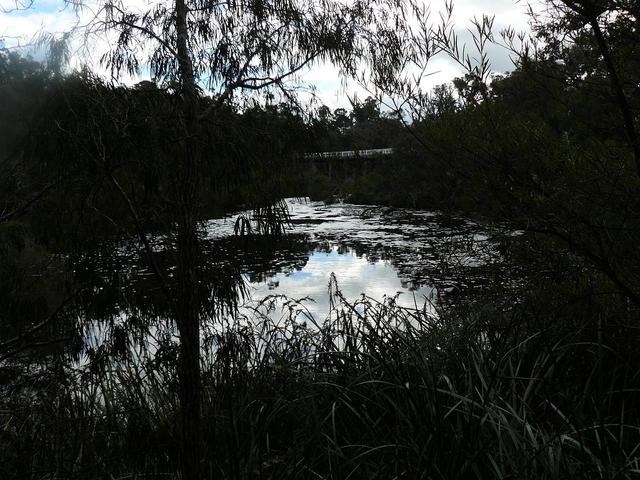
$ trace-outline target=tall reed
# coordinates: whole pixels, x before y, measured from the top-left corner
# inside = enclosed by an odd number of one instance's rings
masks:
[[[493,312],[493,331],[482,310],[435,309],[427,303],[417,308],[400,308],[392,297],[380,302],[364,297],[354,302],[346,300],[332,278],[330,316],[321,322],[311,317],[303,301],[272,296],[247,313],[206,325],[202,361],[205,376],[202,427],[206,456],[202,466],[211,478],[318,479],[495,479],[639,478],[640,472],[640,419],[638,413],[638,376],[629,358],[621,362],[620,353],[602,343],[587,341],[581,330],[550,334],[546,330],[525,329],[506,313]],[[159,349],[129,349],[137,354],[117,359],[105,354],[103,363],[94,360],[76,369],[50,359],[40,375],[26,376],[23,385],[14,385],[11,395],[2,395],[1,413],[2,478],[178,478],[176,442],[180,428],[171,341]],[[601,369],[616,364],[617,371]]]

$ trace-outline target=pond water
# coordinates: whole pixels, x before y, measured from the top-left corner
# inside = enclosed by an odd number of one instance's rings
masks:
[[[484,269],[495,260],[495,252],[485,228],[475,222],[434,212],[364,206],[340,203],[328,204],[301,199],[287,199],[286,203],[290,217],[287,241],[276,246],[272,255],[266,256],[250,249],[231,249],[230,259],[239,265],[248,288],[247,306],[255,305],[270,295],[282,295],[296,299],[307,299],[304,303],[314,318],[323,318],[329,311],[329,282],[333,273],[342,294],[352,302],[365,295],[377,301],[386,301],[391,297],[401,306],[420,308],[431,305],[438,297],[455,289],[480,285],[485,276]],[[212,242],[233,241],[236,214],[222,219],[207,222],[207,239]]]
[[[240,212],[205,222],[197,287],[203,310],[203,337],[214,347],[218,335],[229,325],[259,325],[264,316],[287,329],[291,318],[298,324],[317,325],[355,304],[358,315],[375,301],[434,313],[434,305],[442,305],[459,293],[481,292],[488,279],[496,280],[502,262],[489,228],[467,219],[435,212],[337,203],[329,204],[301,199],[286,199],[289,222],[285,236],[235,235],[234,228],[239,217],[251,218],[252,212]],[[161,289],[150,265],[152,260],[165,275],[166,286],[171,290],[175,285],[175,238],[156,236],[153,240],[153,257],[147,257],[134,239],[104,246],[79,257],[74,267],[76,280],[82,287],[82,295],[68,312],[70,321],[80,329],[82,338],[76,346],[83,356],[77,364],[89,364],[108,350],[124,352],[127,344],[142,346],[149,352],[173,352],[178,339],[172,313],[171,296]]]

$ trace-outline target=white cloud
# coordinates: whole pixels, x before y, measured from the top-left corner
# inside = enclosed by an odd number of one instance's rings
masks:
[[[529,32],[528,3],[516,0],[459,0],[454,3],[452,20],[461,42],[466,42],[473,51],[473,44],[469,29],[475,29],[471,21],[475,18],[479,19],[484,15],[494,18],[493,28],[495,37],[499,39],[499,32],[509,26],[517,32]],[[341,81],[336,69],[330,66],[325,65],[314,68],[302,78],[308,82],[317,85],[319,99],[332,108],[348,105],[348,96],[356,95],[360,98],[366,97],[368,92],[353,81]],[[428,90],[439,84],[445,83],[464,73],[462,67],[449,57],[440,55],[429,60],[428,68],[422,82],[422,88]],[[502,45],[489,45],[487,49],[492,69],[499,74],[513,69],[512,54]],[[439,22],[439,14],[445,10],[443,2],[430,2],[430,21]],[[534,11],[539,3],[534,3]]]
[[[0,6],[4,8],[4,13],[0,13],[0,36],[6,46],[28,45],[42,32],[62,33],[90,21],[100,1],[96,0],[85,2],[85,8],[76,12],[62,0],[34,0],[32,7],[21,11],[7,11],[16,7],[16,0],[0,0]],[[497,32],[507,26],[511,26],[517,31],[527,30],[527,3],[515,0],[456,0],[454,7],[454,21],[461,40],[469,40],[469,35],[466,29],[471,27],[470,19],[485,14],[495,16],[494,28]],[[314,66],[300,78],[305,82],[314,85],[320,102],[334,108],[348,105],[348,97],[355,94],[360,98],[366,97],[369,93],[354,82],[340,78],[336,69],[329,65],[324,64]],[[78,35],[73,42],[72,48],[75,54],[72,66],[88,64],[99,71],[106,73],[98,64],[99,57],[109,49],[109,38],[97,40],[87,49],[82,36]],[[443,56],[431,59],[422,87],[429,88],[448,81],[461,73],[461,68],[450,59]],[[501,47],[491,46],[489,50],[493,66],[496,71],[502,72],[511,68],[509,53]],[[430,5],[432,21],[437,21],[439,11],[444,10],[444,2],[432,2]],[[127,6],[143,10],[153,3],[149,0],[133,0],[127,2]],[[127,84],[141,79],[123,79]],[[302,98],[310,98],[308,94]]]
[[[0,38],[4,39],[6,46],[10,47],[23,46],[28,46],[42,33],[61,33],[67,31],[77,24],[78,18],[71,8],[64,8],[64,4],[58,2],[60,9],[52,8],[51,2],[47,2],[47,8],[42,10],[33,7],[27,10],[16,10],[0,13]],[[14,2],[3,1],[4,5],[5,4]],[[2,7],[8,8],[7,4]]]
[[[433,291],[431,287],[425,286],[419,288],[414,292],[410,292],[402,283],[395,268],[387,262],[381,260],[373,262],[352,252],[339,254],[337,248],[333,248],[329,253],[317,252],[312,253],[302,270],[286,273],[277,273],[266,281],[250,283],[249,288],[253,302],[259,301],[271,294],[282,294],[298,298],[311,297],[315,302],[305,304],[317,320],[323,320],[329,312],[329,301],[328,286],[331,274],[335,274],[340,291],[351,302],[360,299],[363,293],[378,301],[382,301],[385,297],[392,297],[401,292],[397,304],[407,307],[424,304],[425,298],[431,298]]]

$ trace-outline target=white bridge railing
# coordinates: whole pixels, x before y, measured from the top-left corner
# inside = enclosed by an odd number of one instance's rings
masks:
[[[309,153],[305,153],[303,158],[309,159],[332,158],[355,158],[368,157],[392,155],[394,151],[393,148],[383,148],[381,149],[371,149],[363,150],[341,151],[323,152]]]

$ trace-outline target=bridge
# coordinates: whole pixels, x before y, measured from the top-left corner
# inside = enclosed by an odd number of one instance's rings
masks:
[[[381,148],[379,149],[371,149],[340,151],[335,151],[308,153],[304,154],[305,166],[310,172],[314,173],[318,172],[322,173],[330,178],[343,178],[347,177],[356,178],[365,174],[370,168],[370,164],[374,163],[383,158],[391,155],[395,152],[393,148]]]
[[[312,160],[327,159],[352,158],[368,158],[380,156],[388,156],[394,153],[394,148],[382,148],[380,149],[352,150],[348,151],[335,151],[323,152],[305,153],[303,158]]]

